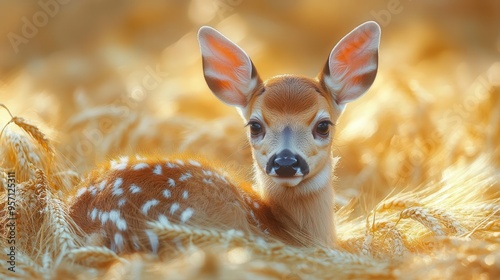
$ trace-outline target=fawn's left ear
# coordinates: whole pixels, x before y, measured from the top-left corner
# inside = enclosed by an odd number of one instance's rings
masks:
[[[252,62],[246,53],[239,47],[216,30],[207,26],[205,26],[199,29],[198,38],[202,56],[204,76],[207,83],[212,92],[221,100],[227,104],[243,108],[247,105],[251,95],[259,85],[261,81]]]
[[[369,21],[359,26],[348,34],[334,47],[324,68],[319,77],[321,82],[329,91],[338,105],[343,105],[356,99],[365,93],[371,86],[375,79],[378,67],[378,51],[381,31],[379,25],[373,21]]]

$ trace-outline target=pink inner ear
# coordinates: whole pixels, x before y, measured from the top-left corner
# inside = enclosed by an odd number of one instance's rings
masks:
[[[351,36],[347,37],[342,41],[342,45],[339,51],[335,55],[334,59],[342,64],[350,64],[354,68],[359,68],[355,66],[357,66],[367,62],[370,58],[369,53],[363,56],[363,52],[367,51],[370,47],[372,41],[373,43],[374,34],[369,30],[365,30],[361,30],[359,36]]]
[[[213,93],[223,101],[231,105],[246,106],[247,96],[255,85],[252,79],[252,63],[246,54],[236,45],[215,30],[206,28],[200,30],[199,40],[203,58],[203,64],[206,81]]]
[[[372,22],[361,25],[343,38],[332,51],[329,61],[329,77],[324,77],[331,80],[327,83],[335,94],[338,103],[347,103],[357,98],[365,92],[372,84],[376,74],[378,61],[378,48],[380,32],[379,26]]]
[[[228,42],[218,39],[211,35],[207,35],[206,40],[207,44],[213,52],[216,52],[218,57],[223,58],[228,62],[232,63],[236,66],[242,65],[245,58],[238,54],[240,50]]]
[[[237,80],[237,75],[235,70],[241,68],[245,63],[245,57],[241,57],[237,52],[240,50],[235,50],[234,46],[223,41],[221,41],[209,35],[206,39],[210,49],[214,55],[213,57],[208,57],[207,61],[212,69],[212,70],[225,76],[232,80]]]

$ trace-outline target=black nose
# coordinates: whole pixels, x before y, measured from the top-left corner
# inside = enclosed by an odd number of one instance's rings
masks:
[[[301,157],[293,154],[290,150],[286,149],[272,157],[270,159],[266,167],[266,171],[269,175],[273,169],[279,177],[291,177],[295,175],[299,170],[305,175],[309,172],[308,167],[304,160]]]

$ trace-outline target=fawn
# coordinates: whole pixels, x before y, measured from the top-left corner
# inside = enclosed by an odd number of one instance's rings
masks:
[[[265,234],[291,245],[310,246],[334,246],[336,237],[334,222],[332,175],[334,168],[331,147],[336,122],[348,103],[363,95],[373,83],[378,69],[378,51],[381,28],[374,22],[365,22],[348,34],[333,48],[323,69],[315,79],[294,75],[280,75],[265,81],[261,80],[251,60],[244,51],[217,31],[209,27],[202,27],[198,34],[205,79],[210,89],[222,102],[236,107],[249,129],[248,135],[254,160],[255,182],[253,186],[239,183],[212,164],[195,158],[177,157],[163,159],[156,157],[123,157],[105,164],[102,169],[94,172],[76,192],[71,202],[70,213],[76,224],[92,238],[118,252],[148,251],[157,252],[162,244],[155,233],[147,228],[147,221],[186,224],[192,226],[242,230],[249,233]]]

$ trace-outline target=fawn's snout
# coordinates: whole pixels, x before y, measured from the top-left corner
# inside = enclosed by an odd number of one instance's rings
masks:
[[[297,176],[306,176],[309,172],[309,167],[306,161],[299,155],[293,154],[289,149],[285,149],[280,152],[272,156],[269,160],[266,167],[266,173],[271,176],[276,176],[286,178]]]

